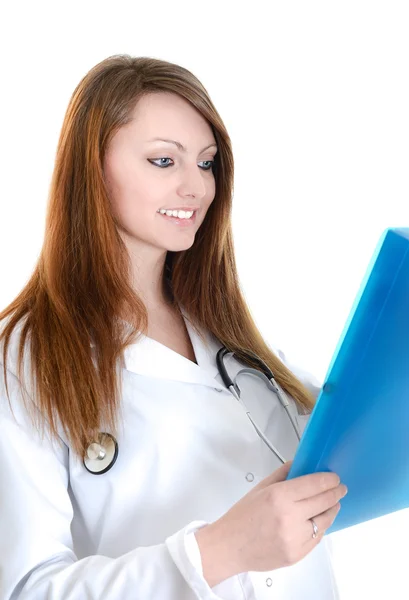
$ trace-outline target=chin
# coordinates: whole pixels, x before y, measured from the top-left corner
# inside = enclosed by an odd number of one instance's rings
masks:
[[[172,244],[171,243],[167,244],[166,249],[167,251],[178,252],[184,251],[187,250],[192,247],[192,246],[194,242],[194,237],[189,244],[188,240],[184,243],[181,242]]]

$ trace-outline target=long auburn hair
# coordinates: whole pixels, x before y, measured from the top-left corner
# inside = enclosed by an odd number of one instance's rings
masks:
[[[117,431],[121,391],[121,376],[116,364],[127,345],[138,340],[139,332],[147,333],[148,316],[146,308],[130,284],[131,264],[126,248],[118,233],[110,206],[102,165],[108,143],[116,131],[127,123],[138,100],[147,93],[172,92],[189,101],[208,121],[219,145],[213,168],[216,187],[215,197],[191,247],[183,252],[167,253],[165,275],[175,309],[185,308],[192,323],[212,333],[231,351],[251,350],[268,364],[282,388],[309,411],[316,401],[311,393],[278,358],[263,339],[250,313],[239,284],[234,252],[231,219],[234,171],[231,141],[223,123],[205,88],[191,72],[179,65],[149,57],[114,55],[100,62],[85,75],[73,92],[62,125],[49,192],[43,245],[32,275],[20,293],[0,314],[0,321],[8,317],[0,338],[4,343],[2,362],[8,399],[7,371],[7,351],[12,331],[19,324],[20,333],[17,366],[20,383],[25,349],[29,348],[31,379],[35,381],[28,411],[41,429],[47,421],[52,436],[58,440],[58,420],[73,450],[80,458],[100,430]],[[118,316],[123,309],[132,316],[134,328],[129,329]],[[91,342],[96,350],[93,358]]]

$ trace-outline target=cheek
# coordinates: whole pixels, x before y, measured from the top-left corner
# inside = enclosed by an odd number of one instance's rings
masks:
[[[116,198],[112,205],[117,218],[124,227],[133,229],[139,225],[143,227],[147,227],[150,221],[153,221],[155,214],[155,208],[153,208],[143,199],[138,198],[137,195],[127,193],[127,194]]]
[[[153,182],[148,182],[146,178],[142,175],[138,175],[134,170],[130,170],[123,167],[114,172],[107,169],[106,176],[106,182],[109,193],[110,203],[113,211],[117,218],[125,222],[135,221],[135,219],[141,220],[150,216],[155,213],[158,202],[159,191]]]

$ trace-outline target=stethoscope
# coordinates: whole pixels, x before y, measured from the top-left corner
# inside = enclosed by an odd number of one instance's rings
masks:
[[[281,404],[285,410],[299,441],[301,437],[299,430],[289,408],[289,402],[282,390],[279,387],[270,368],[255,354],[249,351],[240,351],[241,357],[236,355],[236,359],[244,363],[253,361],[258,365],[258,369],[250,368],[241,369],[236,375],[236,380],[239,375],[244,373],[253,374],[265,381],[266,378],[268,387],[275,392]],[[224,363],[224,359],[227,354],[236,354],[223,346],[217,353],[216,360],[218,369],[224,384],[243,407],[247,416],[262,440],[284,465],[286,460],[273,444],[269,441],[255,421],[241,398],[241,392],[237,382],[233,382],[228,373]]]
[[[111,434],[104,432],[100,432],[96,441],[94,441],[88,446],[83,459],[83,463],[85,467],[90,473],[98,475],[105,473],[112,468],[116,461],[118,456],[118,444],[115,438]]]
[[[98,475],[105,473],[115,464],[118,456],[118,444],[115,438],[110,434],[102,431],[98,436],[97,440],[92,442],[87,449],[83,461],[84,466],[90,473]],[[244,363],[254,361],[260,369],[248,368],[241,369],[236,375],[236,379],[241,374],[246,373],[255,375],[264,381],[267,379],[267,386],[275,392],[281,404],[285,410],[299,441],[301,437],[296,423],[289,409],[289,402],[288,400],[276,382],[272,372],[266,364],[256,355],[249,351],[241,351],[241,357],[236,356],[236,359]],[[263,433],[251,415],[245,404],[241,398],[241,391],[237,383],[230,378],[223,360],[227,354],[235,354],[223,345],[217,353],[216,360],[218,370],[224,384],[243,407],[247,416],[260,437],[267,446],[277,457],[283,464],[287,461]]]

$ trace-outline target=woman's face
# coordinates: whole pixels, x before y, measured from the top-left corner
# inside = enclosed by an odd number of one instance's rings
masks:
[[[128,244],[145,251],[151,246],[161,252],[186,250],[193,244],[195,236],[215,195],[215,180],[212,167],[217,148],[211,127],[201,114],[183,98],[171,93],[158,93],[146,96],[139,100],[134,110],[131,122],[116,132],[108,147],[104,161],[104,172],[112,206],[121,235]],[[193,217],[186,219],[161,214],[158,210],[194,210]],[[184,151],[171,142],[153,141],[153,137],[177,141],[185,147]]]

